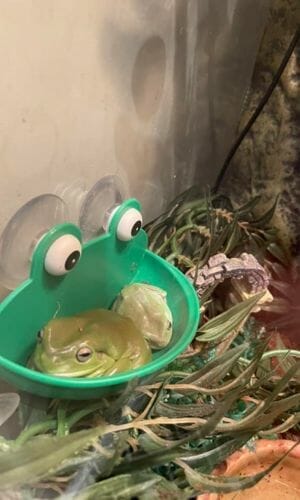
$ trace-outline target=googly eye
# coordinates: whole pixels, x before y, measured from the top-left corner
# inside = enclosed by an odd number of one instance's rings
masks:
[[[117,230],[117,236],[119,240],[124,241],[128,241],[134,238],[138,233],[142,227],[142,215],[138,210],[134,208],[129,208],[124,214],[121,218],[118,225]]]
[[[92,354],[92,349],[86,346],[84,346],[79,349],[76,354],[76,359],[80,362],[84,362],[88,361],[91,358]]]
[[[57,239],[50,247],[47,252],[44,263],[45,269],[49,274],[56,276],[60,276],[65,274],[72,270],[78,262],[80,258],[81,254],[81,243],[75,236],[68,234],[69,235],[64,235]]]

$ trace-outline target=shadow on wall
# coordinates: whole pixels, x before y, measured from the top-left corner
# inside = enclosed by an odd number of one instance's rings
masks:
[[[184,2],[174,1],[152,2],[130,2],[135,22],[123,24],[110,19],[102,36],[113,40],[112,55],[114,64],[107,64],[107,71],[111,73],[111,80],[127,104],[126,109],[116,120],[114,133],[115,153],[118,161],[130,175],[130,184],[143,202],[143,183],[147,181],[149,197],[151,192],[151,185],[155,187],[151,198],[157,200],[159,191],[164,194],[161,206],[155,203],[157,214],[165,202],[197,181],[205,187],[213,184],[223,160],[233,140],[255,59],[270,1],[236,0],[232,1],[206,0],[199,2],[188,0]]]
[[[159,109],[164,88],[166,67],[166,51],[165,44],[161,37],[157,36],[152,36],[141,46],[136,57],[132,73],[131,90],[136,113],[141,122],[148,122]]]
[[[170,182],[171,174],[171,159],[168,141],[160,141],[158,131],[159,127],[155,123],[156,116],[160,109],[164,90],[166,67],[166,50],[164,42],[159,36],[153,36],[146,40],[138,52],[133,67],[131,85],[131,94],[137,120],[124,114],[119,116],[115,124],[114,139],[115,154],[118,161],[131,175],[132,181],[131,195],[142,200],[145,220],[149,220],[161,213],[165,206],[166,196],[163,187],[169,185],[165,176],[166,173]]]
[[[130,187],[130,194],[139,198],[142,202],[146,221],[156,216],[164,209],[166,203],[173,195],[172,132],[170,128],[172,93],[171,71],[172,55],[172,22],[173,2],[161,2],[158,7],[157,2],[138,2],[132,1],[129,16],[123,24],[113,16],[107,20],[101,34],[100,46],[102,59],[108,60],[106,69],[110,77],[110,81],[121,101],[120,110],[116,117],[113,133],[114,152],[117,162],[128,175]],[[109,54],[105,54],[107,38],[113,41]]]

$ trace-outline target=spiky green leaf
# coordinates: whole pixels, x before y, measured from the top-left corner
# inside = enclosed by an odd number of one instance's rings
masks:
[[[262,479],[266,476],[271,473],[274,468],[277,467],[288,454],[297,444],[296,442],[294,447],[292,446],[288,453],[274,462],[271,466],[264,470],[251,476],[235,476],[229,477],[208,475],[195,470],[185,464],[181,466],[183,466],[186,478],[195,491],[199,493],[205,492],[226,493],[247,489],[252,487],[258,483]]]
[[[199,328],[200,335],[197,336],[197,340],[201,342],[206,342],[220,340],[228,335],[241,325],[241,324],[249,315],[264,295],[266,291],[263,291],[252,296],[244,301],[237,304],[226,311],[213,318]]]

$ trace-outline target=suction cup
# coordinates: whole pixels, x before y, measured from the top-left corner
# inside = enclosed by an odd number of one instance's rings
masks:
[[[102,233],[109,213],[117,206],[121,204],[127,196],[127,190],[122,180],[117,175],[108,175],[99,180],[91,189],[87,194],[81,208],[79,216],[79,225],[83,236],[84,242],[94,238]]]
[[[88,192],[88,189],[86,184],[86,180],[82,178],[75,178],[72,182],[68,183],[59,183],[53,193],[57,195],[62,198],[68,207],[69,213],[69,221],[75,224],[78,224],[79,215],[82,204]]]
[[[45,194],[40,196],[33,198],[19,209],[7,224],[0,238],[0,282],[8,289],[13,289],[28,277],[29,268],[32,254],[35,247],[38,242],[43,236],[47,232],[55,225],[68,221],[68,211],[67,206],[61,198],[53,194]]]

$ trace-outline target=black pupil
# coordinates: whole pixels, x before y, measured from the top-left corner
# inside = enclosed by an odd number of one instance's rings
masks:
[[[136,234],[140,231],[142,224],[140,220],[136,222],[133,226],[131,230],[131,235],[133,236],[138,235]]]
[[[65,265],[65,269],[68,271],[72,269],[76,264],[78,261],[80,256],[80,252],[77,250],[70,254],[66,260]]]
[[[91,355],[91,351],[85,350],[87,351],[79,352],[78,351],[77,357],[78,361],[84,361],[88,359]]]

